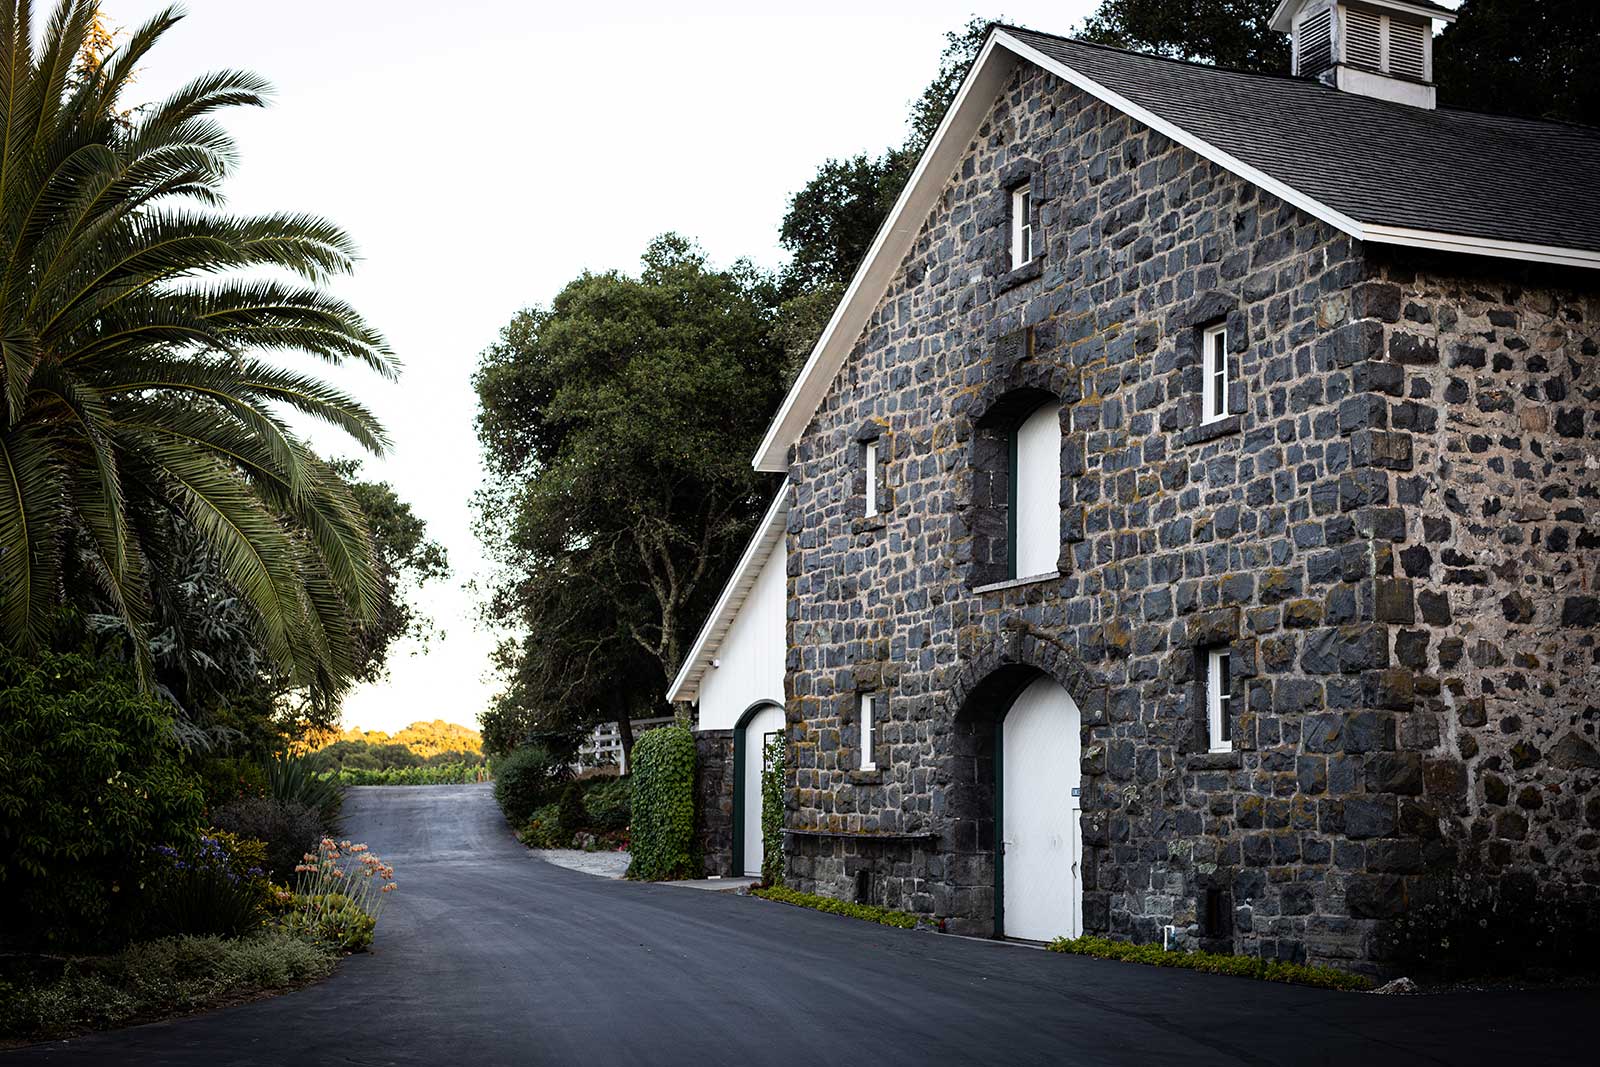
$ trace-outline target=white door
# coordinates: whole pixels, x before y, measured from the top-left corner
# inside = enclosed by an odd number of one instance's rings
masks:
[[[1082,933],[1081,844],[1079,837],[1080,713],[1069,695],[1055,681],[1043,677],[1026,688],[1015,701],[1002,722],[1002,755],[1003,929],[1007,937],[1044,941],[1060,936],[1076,937]]]
[[[766,743],[769,738],[782,732],[784,724],[784,710],[775,706],[767,706],[754,713],[744,726],[743,749],[743,796],[744,802],[743,853],[744,875],[760,876],[763,856],[762,837],[762,806],[761,781]]]

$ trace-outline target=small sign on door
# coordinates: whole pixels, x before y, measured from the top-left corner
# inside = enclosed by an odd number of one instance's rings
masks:
[[[1080,787],[1072,787],[1071,792],[1071,796],[1075,797],[1080,796]]]

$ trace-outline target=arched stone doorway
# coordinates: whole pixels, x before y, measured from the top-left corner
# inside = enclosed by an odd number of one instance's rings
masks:
[[[949,869],[954,885],[951,899],[957,913],[948,924],[956,932],[1037,940],[1081,934],[1086,927],[1084,899],[1093,892],[1093,857],[1083,853],[1081,813],[1092,800],[1081,772],[1084,723],[1103,711],[1104,691],[1069,649],[1041,634],[1011,632],[984,654],[970,658],[949,695],[955,708],[947,802],[956,830]]]

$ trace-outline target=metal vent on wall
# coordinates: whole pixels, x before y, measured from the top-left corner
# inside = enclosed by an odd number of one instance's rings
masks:
[[[1332,64],[1332,9],[1323,9],[1304,18],[1296,35],[1296,74],[1303,76],[1315,75]]]

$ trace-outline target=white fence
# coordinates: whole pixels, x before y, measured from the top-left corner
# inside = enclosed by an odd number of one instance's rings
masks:
[[[602,766],[619,766],[621,773],[626,774],[629,770],[623,755],[620,730],[616,722],[598,724],[588,739],[579,747],[578,770]],[[644,731],[672,724],[675,720],[671,716],[630,720],[635,741]]]

